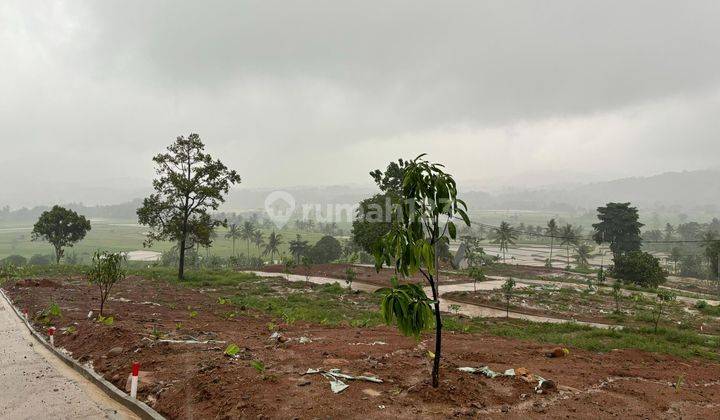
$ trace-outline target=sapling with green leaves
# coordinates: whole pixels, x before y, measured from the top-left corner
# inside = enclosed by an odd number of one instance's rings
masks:
[[[374,254],[378,271],[384,265],[393,266],[398,274],[406,278],[419,271],[429,284],[433,299],[428,298],[420,285],[400,285],[396,278],[390,288],[383,289],[382,310],[383,318],[387,323],[395,319],[402,334],[418,337],[422,331],[432,325],[432,316],[434,312],[435,336],[435,351],[433,356],[432,387],[439,387],[439,370],[442,351],[442,324],[439,297],[439,248],[457,237],[457,228],[453,220],[460,219],[469,227],[470,223],[465,202],[457,198],[457,186],[452,176],[445,172],[442,165],[428,162],[422,154],[407,164],[403,176],[399,204],[394,209],[394,222],[390,229],[375,246]]]
[[[479,267],[471,266],[468,271],[468,275],[470,276],[473,281],[474,292],[475,291],[476,293],[477,289],[476,285],[478,281],[479,282],[485,281],[486,277],[483,270]]]
[[[301,258],[301,262],[305,275],[306,281],[310,281],[312,265],[312,261],[310,257],[306,256],[302,256]]]
[[[663,310],[665,306],[676,299],[676,295],[670,291],[665,289],[658,290],[655,305],[653,312],[654,332],[657,333],[658,327],[659,322],[663,314]]]
[[[284,266],[283,271],[286,276],[286,278],[289,282],[290,278],[291,273],[292,275],[292,270],[295,266],[295,264],[294,260],[290,259],[286,259],[284,262]]]
[[[126,275],[125,271],[122,267],[122,263],[125,259],[124,255],[119,253],[103,252],[96,252],[93,257],[93,265],[88,275],[90,283],[98,287],[100,294],[100,302],[99,315],[104,317],[104,307],[112,289],[116,284],[124,279]]]
[[[513,295],[516,282],[512,278],[508,278],[501,287],[502,292],[504,298],[506,302],[506,318],[509,318],[509,308],[511,299]]]
[[[616,280],[613,284],[612,291],[612,295],[614,299],[616,307],[616,313],[620,314],[620,302],[622,295],[621,288],[621,284],[620,280]]]

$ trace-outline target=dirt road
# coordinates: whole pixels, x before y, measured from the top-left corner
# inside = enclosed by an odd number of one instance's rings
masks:
[[[442,309],[450,312],[450,305],[457,305],[457,313],[473,317],[502,317],[506,316],[506,312],[498,309],[458,302],[441,297],[439,300]],[[492,290],[500,288],[505,280],[490,280],[492,281],[478,282],[476,286],[471,283],[451,284],[441,285],[440,288],[441,295],[445,293],[456,291],[473,291],[475,287],[479,290]],[[343,280],[333,278],[312,276],[306,278],[305,276],[293,274],[284,274],[255,271],[248,271],[262,277],[276,277],[280,276],[292,281],[308,281],[318,284],[327,284],[338,283],[343,284]],[[512,318],[523,319],[538,322],[563,323],[570,322],[566,319],[539,316],[510,311],[508,316]],[[375,285],[354,281],[352,284],[352,289],[368,292],[373,292],[381,287]],[[613,326],[607,324],[577,321],[573,321],[579,324],[584,324],[599,328],[609,328]],[[424,287],[425,293],[430,297],[431,291],[429,287]],[[519,283],[518,287],[526,287]]]
[[[0,418],[13,419],[45,419],[49,418],[66,419],[89,418],[132,419],[138,418],[118,404],[77,373],[65,365],[47,350],[35,341],[26,328],[17,317],[4,297],[0,296],[0,374]]]

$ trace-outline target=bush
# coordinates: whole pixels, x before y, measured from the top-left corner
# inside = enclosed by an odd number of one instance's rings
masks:
[[[51,265],[52,263],[52,257],[45,255],[36,254],[32,256],[28,262],[28,265],[45,266]]]
[[[342,251],[342,247],[339,241],[335,238],[328,235],[320,239],[310,250],[308,255],[314,263],[322,264],[330,262],[340,258]]]
[[[11,264],[17,267],[23,266],[27,264],[27,259],[24,257],[20,255],[11,255],[2,260],[2,264]]]
[[[613,276],[627,283],[633,283],[645,287],[655,288],[666,281],[666,277],[665,273],[661,267],[659,260],[647,252],[637,251],[632,251],[626,254],[617,256],[614,261],[615,265],[611,270]]]

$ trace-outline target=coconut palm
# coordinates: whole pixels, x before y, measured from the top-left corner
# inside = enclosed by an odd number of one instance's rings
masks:
[[[575,247],[575,253],[574,257],[577,265],[580,267],[589,267],[589,260],[592,256],[592,251],[593,253],[594,248],[587,244],[582,244]]]
[[[547,225],[546,233],[550,236],[551,240],[550,249],[550,253],[548,261],[548,267],[552,267],[552,260],[554,244],[554,240],[557,235],[558,237],[559,230],[556,222],[554,218],[551,218]]]
[[[242,238],[241,237],[241,231],[239,227],[236,223],[233,223],[229,225],[229,229],[225,236],[226,239],[231,239],[232,241],[232,250],[233,256],[236,256],[235,245],[237,240]]]
[[[291,253],[294,257],[297,264],[301,263],[300,262],[300,257],[306,253],[309,248],[308,241],[304,241],[298,233],[296,239],[289,242],[289,248]]]
[[[279,248],[282,243],[282,235],[278,234],[274,231],[269,235],[263,254],[264,255],[270,254],[272,260],[274,263],[274,258],[275,254],[279,254]]]
[[[264,240],[264,236],[261,230],[256,230],[253,235],[252,241],[256,246],[258,251],[258,255],[262,254],[260,248],[265,244]]]
[[[503,254],[503,264],[506,260],[506,254],[509,245],[514,245],[517,238],[517,234],[514,228],[508,223],[503,221],[498,228],[495,229],[494,239],[491,243],[499,244],[500,249]]]
[[[254,223],[250,221],[245,221],[241,227],[240,232],[241,238],[247,242],[247,255],[249,258],[250,254],[249,250],[250,248],[250,242],[254,236],[254,232],[256,231],[256,227]]]
[[[569,251],[571,246],[578,244],[578,240],[575,229],[571,224],[567,224],[561,228],[560,232],[561,240],[561,245],[566,245],[567,267],[571,266],[570,265],[570,255]]]

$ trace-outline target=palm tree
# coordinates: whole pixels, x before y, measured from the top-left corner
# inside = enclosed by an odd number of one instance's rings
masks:
[[[281,239],[282,236],[273,231],[268,238],[268,241],[264,250],[263,255],[267,255],[269,253],[271,256],[271,261],[274,262],[274,255],[279,252],[279,246],[283,243]]]
[[[297,233],[296,239],[289,242],[289,248],[291,253],[294,257],[297,264],[301,263],[300,262],[300,257],[306,253],[309,248],[308,241],[303,241],[300,235]]]
[[[551,218],[547,225],[546,233],[551,237],[550,254],[548,261],[548,265],[551,269],[552,265],[552,260],[554,244],[554,238],[558,235],[559,231],[556,222],[554,218]]]
[[[574,257],[577,265],[580,267],[589,267],[589,260],[592,256],[593,247],[587,244],[583,244],[575,247],[575,253]]]
[[[226,239],[231,239],[232,241],[233,256],[236,256],[235,248],[236,240],[241,239],[241,231],[239,227],[236,223],[233,223],[229,225],[229,229],[225,236]]]
[[[571,266],[570,265],[570,257],[569,250],[571,245],[577,245],[578,239],[576,233],[576,231],[571,224],[567,224],[563,226],[560,232],[561,240],[561,245],[566,245],[567,263],[567,267]]]
[[[682,256],[681,250],[677,247],[673,247],[670,254],[670,259],[673,263],[673,274],[677,274],[677,264],[680,260]]]
[[[503,221],[499,227],[495,229],[495,235],[493,243],[499,244],[501,250],[503,254],[503,264],[506,260],[506,254],[509,245],[514,245],[517,238],[517,234],[512,226],[508,223]]]
[[[253,235],[252,241],[256,246],[258,251],[258,255],[262,254],[261,253],[260,249],[263,244],[264,246],[264,239],[262,231],[258,230],[256,230]]]
[[[250,251],[249,253],[250,245],[250,241],[253,239],[256,228],[254,223],[250,221],[245,221],[241,227],[240,232],[241,238],[247,242],[247,256],[250,257]]]

